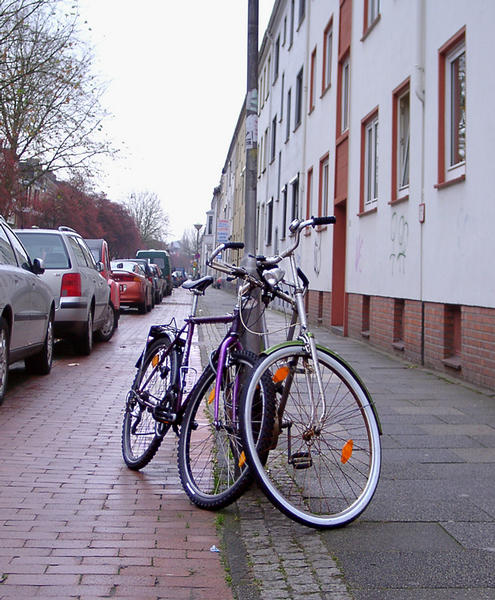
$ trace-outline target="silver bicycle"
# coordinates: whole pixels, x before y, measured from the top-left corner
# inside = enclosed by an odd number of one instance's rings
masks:
[[[343,526],[357,518],[369,504],[377,487],[381,465],[380,426],[376,410],[368,390],[349,364],[330,349],[318,344],[308,326],[304,301],[309,282],[296,263],[295,251],[299,244],[301,232],[307,227],[335,223],[335,217],[314,217],[306,221],[294,220],[289,228],[294,241],[291,247],[274,257],[257,257],[258,278],[244,274],[247,285],[261,287],[261,297],[266,304],[277,297],[288,304],[293,314],[286,341],[265,350],[254,367],[249,380],[244,387],[240,418],[242,441],[247,460],[259,484],[270,501],[290,518],[307,526],[324,529]],[[266,396],[262,423],[253,421],[253,407],[259,396],[257,391],[268,376],[273,388]],[[288,258],[289,274],[288,279],[278,263]],[[292,339],[298,327],[297,339]]]

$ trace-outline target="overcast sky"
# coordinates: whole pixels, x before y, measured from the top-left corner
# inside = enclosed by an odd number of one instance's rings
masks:
[[[106,125],[106,130],[121,151],[122,158],[105,165],[105,177],[97,181],[97,189],[106,193],[110,200],[123,201],[131,192],[148,191],[157,193],[170,219],[171,231],[170,240],[180,239],[184,230],[205,221],[205,211],[210,208],[213,189],[219,183],[222,169],[246,91],[247,17],[249,0],[79,0],[81,15],[90,29],[87,34],[95,49],[97,69],[109,83],[103,104],[114,116]],[[275,0],[259,0],[259,39],[261,43]]]

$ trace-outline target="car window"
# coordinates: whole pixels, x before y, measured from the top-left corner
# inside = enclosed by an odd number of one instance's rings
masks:
[[[77,239],[72,236],[67,236],[68,241],[74,253],[77,265],[83,267],[88,267],[87,262],[81,246],[79,244]]]
[[[0,264],[18,266],[14,251],[8,237],[6,232],[2,225],[0,225]]]
[[[27,270],[31,270],[31,264],[29,256],[26,250],[20,241],[19,241],[14,233],[10,231],[7,231],[7,234],[14,249],[17,259],[18,264],[23,268]]]
[[[76,238],[78,243],[81,247],[83,254],[84,255],[88,266],[92,268],[96,269],[96,262],[94,258],[86,244],[82,238]]]
[[[18,236],[27,250],[31,258],[39,258],[43,259],[43,264],[45,269],[65,269],[70,268],[70,262],[65,245],[60,235],[55,233],[39,233],[18,231]]]

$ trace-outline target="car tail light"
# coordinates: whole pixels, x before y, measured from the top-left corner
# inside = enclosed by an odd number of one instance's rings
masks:
[[[61,297],[68,297],[81,296],[81,277],[79,273],[67,273],[62,276],[61,291]]]

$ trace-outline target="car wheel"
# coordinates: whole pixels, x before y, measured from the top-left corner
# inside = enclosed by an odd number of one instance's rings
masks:
[[[84,355],[88,355],[91,353],[93,344],[93,315],[91,309],[88,314],[87,321],[84,327],[82,336],[76,339],[75,344],[76,351],[80,354]]]
[[[95,332],[96,338],[100,341],[104,342],[108,342],[114,334],[116,321],[115,312],[112,304],[107,304],[105,311],[105,316],[104,323],[100,329]]]
[[[144,302],[138,304],[138,310],[139,314],[145,314],[147,311],[147,306],[146,302]]]
[[[0,404],[2,403],[4,398],[7,387],[9,360],[9,332],[6,320],[2,317],[0,317]]]
[[[48,322],[45,340],[42,350],[38,353],[25,359],[25,365],[28,372],[41,375],[46,375],[50,373],[52,367],[54,338],[53,327],[53,316],[50,316]]]

